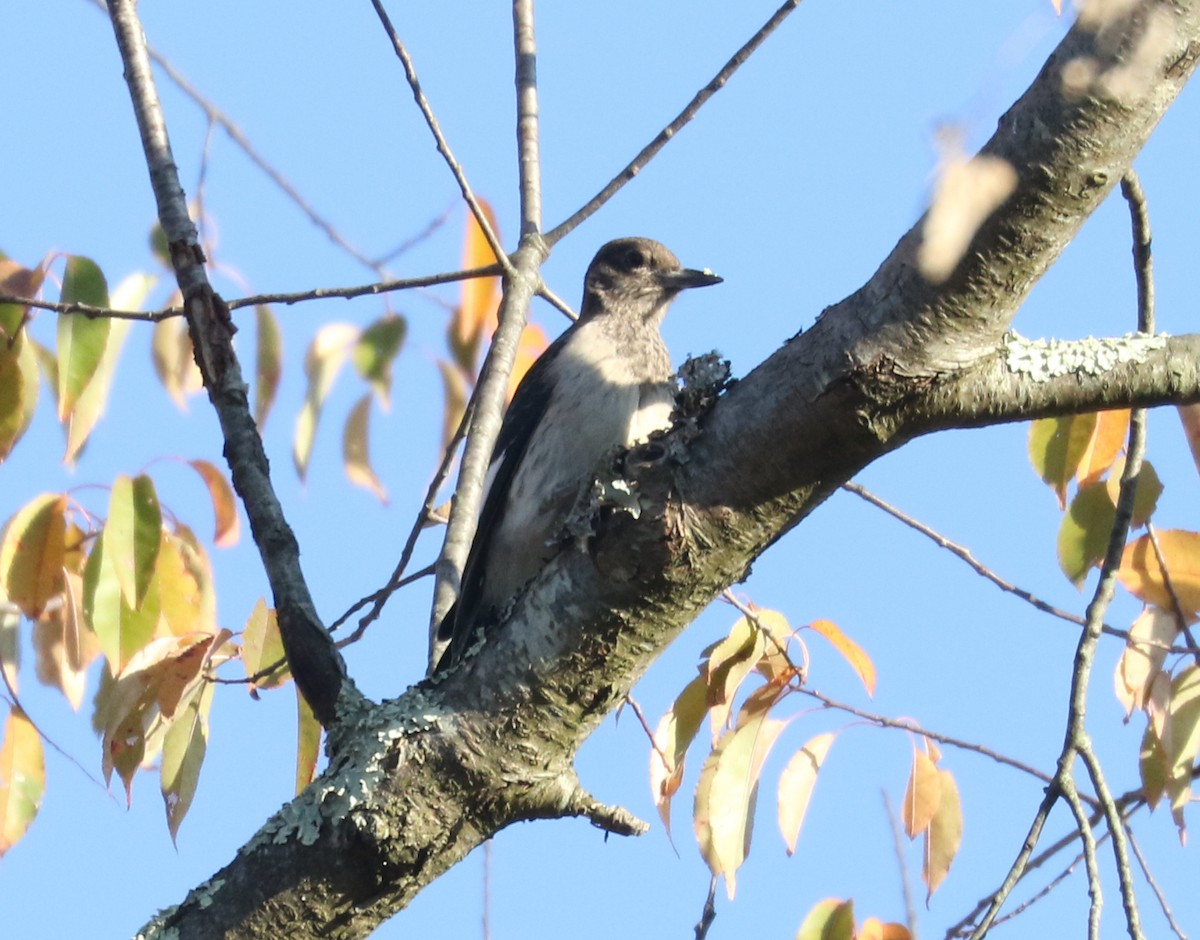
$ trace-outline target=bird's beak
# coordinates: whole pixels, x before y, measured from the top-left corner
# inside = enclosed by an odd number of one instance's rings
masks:
[[[681,268],[673,271],[665,271],[660,273],[660,282],[665,289],[676,291],[699,287],[710,286],[720,283],[724,280],[708,269],[701,270]]]

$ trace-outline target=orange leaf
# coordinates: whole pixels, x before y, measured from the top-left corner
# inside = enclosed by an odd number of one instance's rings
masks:
[[[961,844],[963,829],[963,819],[961,805],[955,780],[948,770],[938,771],[940,797],[937,809],[926,833],[923,878],[927,886],[927,901],[942,882],[948,872]]]
[[[352,409],[347,419],[343,433],[343,459],[344,471],[351,482],[368,490],[384,505],[388,504],[387,492],[371,465],[369,450],[369,424],[372,396],[369,391],[361,397]]]
[[[1193,460],[1198,472],[1200,472],[1200,402],[1187,405],[1178,406],[1177,410]]]
[[[33,625],[32,641],[35,654],[35,668],[38,679],[42,684],[60,689],[75,710],[79,710],[85,691],[86,669],[100,652],[95,636],[83,621],[81,608],[82,590],[82,577],[73,571],[64,571],[64,603],[56,609],[48,611]]]
[[[219,547],[230,547],[238,542],[240,523],[237,512],[236,499],[232,487],[222,472],[209,461],[198,459],[188,460],[189,465],[199,474],[207,490],[213,507],[215,521],[213,541]]]
[[[906,789],[902,811],[902,817],[906,832],[910,839],[926,830],[937,811],[941,797],[941,779],[935,763],[928,755],[914,748],[912,768]]]
[[[793,854],[819,772],[836,735],[835,731],[815,736],[791,757],[780,777],[778,787],[779,824],[789,856]]]
[[[528,324],[523,330],[516,353],[513,369],[509,377],[509,382],[505,400],[510,402],[522,378],[537,359],[549,347],[549,341],[543,328],[535,324]]]
[[[44,756],[41,739],[33,725],[19,708],[12,707],[6,721],[0,746],[0,858],[22,838],[38,812],[45,785]]]
[[[475,344],[479,339],[492,335],[496,327],[500,298],[500,279],[495,277],[469,279],[462,282],[462,300],[453,329],[459,343],[465,345]],[[498,260],[473,214],[468,213],[462,259],[463,268],[467,269],[492,265]],[[499,230],[493,210],[486,201],[480,199],[480,205],[493,231],[499,236]]]
[[[43,494],[21,508],[8,524],[0,550],[0,584],[10,600],[18,606],[28,618],[37,619],[50,599],[62,591],[62,572],[65,556],[65,524],[66,497],[60,494]]]
[[[1093,431],[1081,457],[1076,472],[1076,479],[1082,484],[1099,480],[1112,465],[1120,453],[1127,437],[1131,416],[1130,409],[1105,410],[1097,413]]]
[[[1200,533],[1181,530],[1165,530],[1156,534],[1175,594],[1185,614],[1193,615],[1200,610]],[[1128,591],[1145,603],[1173,610],[1172,598],[1166,586],[1162,570],[1148,534],[1126,546],[1117,576]]]
[[[864,685],[869,696],[873,696],[877,678],[876,671],[872,661],[865,651],[829,620],[819,619],[809,624],[810,628],[826,638],[847,661],[855,671]]]

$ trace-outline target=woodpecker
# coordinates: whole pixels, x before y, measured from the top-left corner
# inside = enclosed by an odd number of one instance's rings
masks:
[[[439,628],[439,641],[448,644],[435,671],[441,671],[460,660],[480,630],[489,628],[505,607],[557,552],[569,513],[593,481],[602,460],[616,449],[645,441],[652,432],[669,428],[674,399],[673,367],[659,329],[669,306],[681,291],[722,282],[712,271],[683,268],[674,254],[663,245],[647,238],[627,237],[604,244],[588,267],[579,319],[538,358],[521,381],[504,418],[491,459],[478,527],[464,569],[458,598]]]

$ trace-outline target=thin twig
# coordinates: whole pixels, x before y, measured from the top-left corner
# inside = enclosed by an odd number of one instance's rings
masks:
[[[842,485],[842,489],[860,497],[931,540],[936,544],[964,562],[978,574],[1004,591],[1013,595],[1045,613],[1081,627],[1085,626],[1084,618],[1047,603],[1030,592],[1020,588],[977,560],[969,549],[953,541],[872,492],[856,482],[849,482]],[[1102,624],[1101,632],[1129,641],[1129,631]],[[1187,653],[1191,650],[1151,641],[1146,644],[1172,653]]]
[[[201,94],[162,54],[152,47],[147,46],[148,56],[176,86],[204,112],[207,119],[222,128],[238,148],[296,205],[299,210],[335,244],[365,266],[385,277],[386,272],[338,232],[331,223],[318,213],[286,178],[258,152],[238,126],[223,112]],[[91,0],[92,5],[107,15],[107,11],[104,0]]]
[[[393,26],[391,21],[380,0],[371,0],[373,7],[391,42],[394,51],[401,64],[415,101],[434,138],[437,149],[453,175],[463,196],[493,252],[506,273],[511,274],[513,269],[501,242],[467,180],[464,171],[453,154],[419,82],[412,59]]]
[[[766,39],[799,4],[801,0],[787,0],[770,18],[728,61],[709,83],[694,96],[687,106],[602,189],[580,209],[544,235],[547,242],[551,247],[593,214],[646,166],[680,130],[693,119],[703,105],[728,82],[730,78],[748,59]]]
[[[918,940],[917,914],[911,887],[911,881],[904,854],[905,849],[903,833],[899,819],[892,806],[886,789],[881,789],[881,795],[889,825],[893,838],[893,848],[897,863],[901,886],[902,899],[905,911],[905,920],[911,940]]]
[[[717,879],[715,875],[710,881],[710,885],[702,911],[701,917],[694,929],[695,940],[705,940],[709,930],[716,916],[715,905]]]
[[[538,97],[537,90],[537,55],[533,5],[533,0],[513,0],[513,24],[514,36],[519,186],[521,214],[521,238],[540,236],[542,223]]]
[[[76,302],[66,303],[50,302],[18,295],[0,294],[0,304],[12,304],[24,307],[31,307],[67,315],[81,315],[91,318],[102,318],[121,319],[154,322],[174,316],[181,316],[183,312],[181,308],[170,308],[156,312],[121,310]]]
[[[1142,852],[1131,827],[1127,823],[1125,828],[1130,847],[1138,863],[1142,873],[1159,903],[1160,909],[1171,930],[1179,940],[1187,940],[1186,933],[1176,920],[1166,897],[1149,867],[1148,863]]]
[[[1053,776],[1030,765],[981,745],[930,730],[911,721],[899,720],[862,710],[833,699],[815,690],[799,687],[798,693],[813,698],[829,708],[841,711],[882,727],[893,728],[923,735],[945,745],[972,752],[1027,774],[1044,783],[1051,784]]]
[[[290,304],[330,298],[350,299],[366,295],[374,295],[478,278],[493,277],[502,272],[499,264],[489,266],[403,279],[389,280],[370,284],[339,288],[318,288],[302,292],[288,293],[259,294],[228,301],[227,305],[231,310],[267,303]]]

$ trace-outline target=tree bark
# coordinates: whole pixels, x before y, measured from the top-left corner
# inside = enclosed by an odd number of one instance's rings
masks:
[[[394,701],[342,710],[329,730],[330,766],[320,779],[273,817],[223,870],[145,928],[144,936],[362,938],[484,839],[517,820],[582,815],[615,832],[638,832],[639,824],[621,810],[600,805],[583,790],[571,765],[577,749],[659,654],[720,590],[741,578],[754,559],[862,467],[923,433],[1109,407],[1200,401],[1200,336],[1133,338],[1063,344],[1051,350],[1006,334],[1012,317],[1031,288],[1123,175],[1200,58],[1200,4],[1140,0],[1117,22],[1076,24],[982,151],[1016,170],[1016,190],[976,232],[961,262],[941,284],[925,279],[917,262],[923,223],[906,234],[870,281],[767,359],[701,414],[688,416],[663,440],[619,458],[613,472],[631,483],[641,512],[585,505],[569,527],[575,536],[528,588],[484,647],[447,675],[418,684]]]

